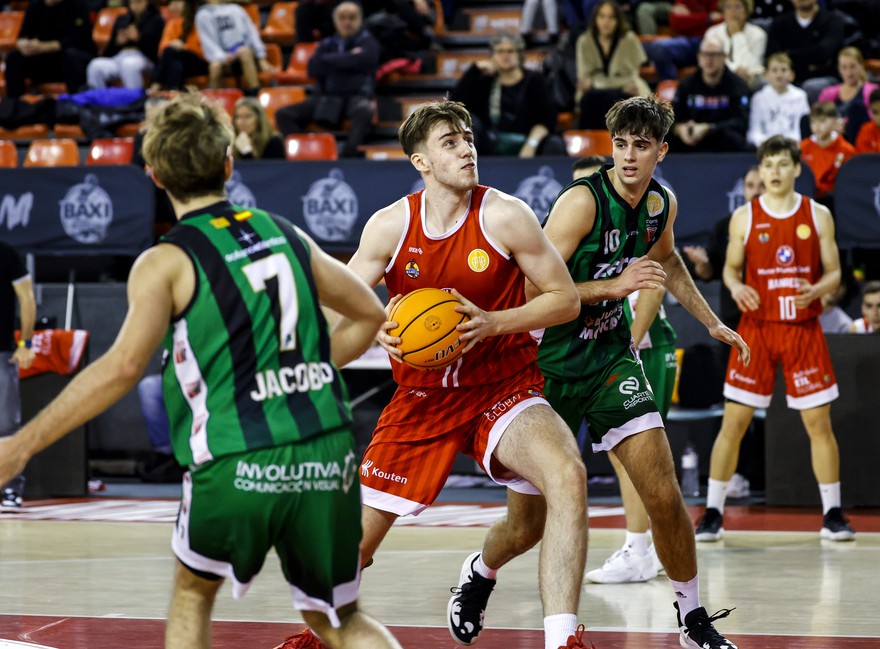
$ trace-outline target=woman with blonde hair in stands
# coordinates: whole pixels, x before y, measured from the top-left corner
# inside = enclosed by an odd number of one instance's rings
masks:
[[[870,105],[870,96],[872,91],[878,88],[877,84],[868,81],[864,57],[857,47],[848,46],[841,49],[838,55],[838,70],[842,83],[824,88],[818,98],[818,102],[833,102],[844,121],[842,134],[849,143],[855,144],[861,126],[871,120]]]
[[[720,0],[718,7],[722,14],[724,21],[708,28],[703,38],[712,38],[722,44],[728,68],[748,83],[753,90],[764,73],[764,60],[768,37],[766,31],[748,21],[753,9],[753,0]]]
[[[233,112],[233,123],[235,134],[233,145],[233,155],[236,160],[271,159],[281,159],[285,158],[284,144],[282,138],[273,128],[262,106],[257,99],[249,97],[243,97],[236,102]]]
[[[619,4],[614,0],[602,0],[594,8],[587,28],[576,41],[576,59],[578,82],[576,94],[576,104],[580,111],[579,127],[583,129],[604,129],[606,113],[616,101],[631,96],[649,96],[650,88],[640,76],[640,67],[648,59],[639,39],[628,23]]]

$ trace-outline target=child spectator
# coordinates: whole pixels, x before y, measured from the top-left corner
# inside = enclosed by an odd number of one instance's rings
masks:
[[[874,333],[880,330],[880,281],[869,281],[864,286],[862,292],[862,303],[861,305],[862,317],[855,320],[850,328],[850,333]]]
[[[221,88],[223,72],[231,66],[234,74],[241,77],[241,86],[246,95],[255,96],[259,89],[259,71],[271,71],[272,67],[266,59],[266,50],[256,26],[247,13],[240,5],[224,0],[208,0],[197,9],[195,20],[203,51],[209,67],[209,84],[211,88]]]
[[[874,89],[869,96],[869,109],[871,114],[872,120],[863,124],[858,134],[856,141],[856,149],[857,153],[880,153],[880,89]]]
[[[816,199],[832,208],[832,195],[837,174],[844,162],[855,154],[855,148],[845,140],[836,129],[840,127],[840,119],[837,109],[832,102],[818,102],[811,108],[809,121],[812,135],[801,142],[802,161],[810,167],[816,180]]]
[[[274,131],[262,106],[256,98],[244,97],[236,102],[233,113],[233,123],[235,134],[235,138],[233,142],[233,155],[236,160],[267,159],[283,159],[285,155],[283,140],[278,133]]]
[[[151,94],[163,89],[174,89],[183,90],[186,77],[206,74],[209,68],[204,58],[200,41],[195,25],[195,0],[170,0],[169,7],[173,15],[165,25],[159,47],[159,58],[154,81],[150,89]]]
[[[144,87],[144,74],[152,74],[158,55],[158,48],[164,26],[164,21],[157,7],[156,0],[128,0],[128,12],[118,17],[114,24],[110,40],[102,56],[92,60],[87,66],[87,80],[90,88],[105,88],[110,81],[119,79],[126,88],[140,89]]]
[[[857,47],[845,47],[838,53],[838,71],[843,83],[827,87],[819,94],[819,101],[834,103],[844,120],[844,125],[842,134],[848,142],[855,144],[858,133],[862,125],[870,121],[869,108],[869,98],[871,93],[878,88],[877,84],[868,82],[863,55]]]
[[[802,138],[800,123],[803,117],[809,114],[810,110],[806,92],[793,84],[794,74],[791,58],[784,52],[777,52],[768,57],[765,78],[768,83],[752,96],[748,135],[749,143],[757,147],[772,135],[781,135],[799,142]]]

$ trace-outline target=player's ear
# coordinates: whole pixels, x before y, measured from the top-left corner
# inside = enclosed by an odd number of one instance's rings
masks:
[[[430,168],[426,157],[422,152],[416,151],[410,156],[410,160],[413,165],[418,172],[422,173],[427,173]]]
[[[661,145],[659,151],[658,159],[658,163],[662,161],[667,153],[669,148],[668,142],[664,141]]]

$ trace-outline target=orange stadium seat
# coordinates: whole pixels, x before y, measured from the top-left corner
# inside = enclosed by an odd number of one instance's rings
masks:
[[[0,12],[0,52],[5,53],[14,49],[24,17],[24,11],[7,11],[5,12]]]
[[[100,54],[106,46],[111,38],[113,27],[118,16],[128,11],[127,7],[105,7],[99,11],[95,21],[92,34],[93,40]]]
[[[13,168],[18,166],[18,155],[16,146],[13,141],[5,140],[0,140],[0,168]]]
[[[295,12],[297,3],[292,1],[286,2],[274,2],[271,8],[265,26],[261,32],[261,36],[264,42],[269,43],[277,43],[281,45],[293,45],[295,38]]]
[[[225,109],[230,116],[232,116],[236,102],[244,96],[242,90],[238,88],[227,88],[213,89],[207,88],[200,91],[202,96],[219,104]]]
[[[674,98],[679,84],[679,79],[666,79],[659,82],[656,89],[656,94],[660,99],[671,102]]]
[[[43,167],[76,166],[80,164],[79,149],[75,140],[66,138],[59,139],[36,139],[31,142],[23,165],[25,167]]]
[[[409,159],[399,144],[373,144],[359,146],[359,150],[363,152],[366,158],[370,160],[404,160]]]
[[[262,88],[258,94],[258,100],[266,112],[268,119],[275,128],[275,113],[279,108],[304,101],[306,97],[305,88],[298,86],[277,86],[277,87]]]
[[[283,56],[281,48],[277,43],[265,43],[266,53],[266,59],[269,64],[275,68],[276,72],[259,72],[260,85],[264,87],[274,85],[277,80],[279,74],[283,67]]]
[[[307,70],[307,65],[309,60],[317,47],[317,42],[309,43],[297,43],[293,48],[287,68],[278,75],[278,79],[279,83],[291,85],[300,84],[312,84],[314,80],[309,77]]]
[[[290,134],[285,139],[285,148],[287,160],[299,161],[304,160],[338,160],[338,150],[335,137],[329,133],[309,133],[307,134]]]
[[[587,155],[601,155],[610,156],[612,153],[612,142],[610,134],[607,130],[600,129],[598,130],[568,130],[563,132],[563,136],[565,143],[567,152],[569,156],[576,157]]]
[[[86,165],[126,165],[131,164],[133,155],[134,143],[133,138],[96,138],[91,144],[86,161]]]
[[[259,6],[254,3],[247,4],[241,5],[249,16],[255,25],[258,31],[259,31],[261,27],[260,23]]]

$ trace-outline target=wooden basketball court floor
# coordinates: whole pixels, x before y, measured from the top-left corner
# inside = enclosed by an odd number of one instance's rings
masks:
[[[41,646],[62,649],[160,648],[174,565],[169,546],[176,501],[94,498],[86,500],[29,502],[21,513],[0,515],[0,649]],[[880,510],[853,510],[848,514],[859,535],[853,543],[834,543],[818,539],[820,517],[817,510],[737,506],[726,508],[724,541],[698,545],[703,601],[709,611],[737,607],[733,614],[716,625],[742,649],[880,649]],[[498,503],[442,504],[393,528],[362,583],[362,607],[389,626],[407,649],[450,649],[457,646],[445,628],[446,604],[464,558],[480,546],[488,524],[504,512]],[[583,585],[579,616],[597,649],[678,648],[671,589],[664,575],[646,584]],[[303,626],[272,555],[244,600],[233,601],[226,585],[218,597],[213,628],[214,647],[225,649],[271,649]],[[534,550],[504,567],[486,613],[486,629],[477,646],[486,649],[542,649],[542,612],[536,584],[538,552]],[[598,567],[622,541],[622,508],[613,505],[591,507],[591,543],[588,568]]]

